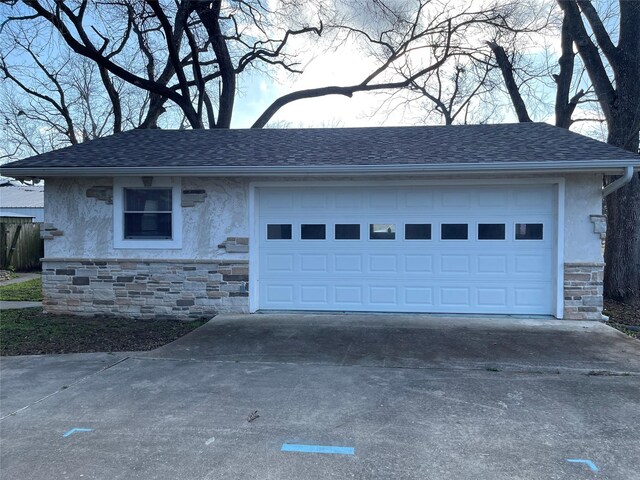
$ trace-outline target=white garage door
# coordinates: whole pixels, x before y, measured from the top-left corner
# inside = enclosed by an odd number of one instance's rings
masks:
[[[555,206],[553,185],[514,185],[509,187],[497,186],[311,187],[257,188],[258,253],[257,304],[259,309],[292,310],[526,314],[553,314],[553,287],[555,232]]]

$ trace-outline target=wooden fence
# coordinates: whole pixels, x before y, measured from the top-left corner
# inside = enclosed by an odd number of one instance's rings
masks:
[[[44,245],[43,241],[40,237],[40,224],[30,223],[17,223],[0,221],[0,269],[7,269],[11,268],[18,271],[36,269],[40,269],[40,259],[44,254]]]

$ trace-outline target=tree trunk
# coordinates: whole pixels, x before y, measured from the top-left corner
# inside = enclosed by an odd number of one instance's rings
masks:
[[[640,256],[640,176],[636,173],[633,178],[632,182],[607,197],[606,201],[607,211],[607,235],[605,247],[605,271],[604,292],[606,297],[618,300],[640,300]]]
[[[640,174],[634,173],[632,181],[606,198],[607,220],[607,234],[605,246],[605,260],[604,295],[609,298],[628,301],[640,301]],[[611,124],[608,143],[633,151],[638,151],[639,138],[629,140],[627,128],[615,128]]]

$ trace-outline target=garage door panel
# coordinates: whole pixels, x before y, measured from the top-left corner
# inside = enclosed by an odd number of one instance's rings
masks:
[[[353,285],[349,286],[345,285],[338,285],[334,287],[334,298],[337,306],[341,306],[348,305],[349,307],[360,306],[363,304],[363,287],[360,285]]]
[[[423,189],[421,190],[411,190],[406,192],[404,205],[408,207],[417,207],[428,208],[433,206],[433,193],[430,191],[426,191]]]
[[[370,286],[368,290],[369,302],[372,306],[380,306],[384,305],[396,307],[398,301],[397,287],[385,286]]]
[[[302,208],[311,210],[311,211],[320,209],[321,210],[328,208],[327,196],[325,192],[319,192],[311,191],[306,194],[300,197],[300,205]]]
[[[545,255],[530,255],[519,255],[515,256],[515,272],[521,274],[545,274]]]
[[[362,273],[362,256],[359,254],[354,254],[350,255],[346,254],[334,254],[334,268],[335,272],[339,272]]]
[[[405,272],[410,273],[418,273],[429,274],[433,272],[433,255],[412,255],[408,254],[404,256],[405,264]]]
[[[467,309],[470,305],[470,288],[458,287],[442,287],[440,290],[440,305],[447,307],[461,307]]]
[[[522,185],[517,188],[512,190],[513,200],[510,205],[519,212],[536,211],[547,212],[551,210],[553,200],[553,196],[551,195],[552,187],[551,185],[542,187],[538,186],[528,186]]]
[[[405,303],[412,307],[433,307],[433,288],[423,287],[406,287],[405,290]]]
[[[477,272],[480,274],[507,274],[508,272],[507,268],[508,263],[508,259],[507,255],[479,255],[477,258]]]
[[[507,288],[477,288],[476,293],[477,293],[476,300],[477,305],[483,307],[491,307],[504,308],[505,305],[507,305],[507,294],[508,296]]]
[[[269,195],[264,197],[263,201],[265,207],[271,210],[289,209],[293,209],[294,195],[294,191],[280,190],[282,191],[272,191]]]
[[[525,288],[515,288],[515,306],[522,307],[526,307],[539,305],[540,298],[544,296],[550,290],[544,286],[536,287],[532,287]]]
[[[466,274],[470,273],[470,260],[468,255],[441,255],[441,261],[440,272],[444,274]]]
[[[395,191],[374,191],[370,192],[368,204],[371,207],[375,209],[380,209],[387,210],[391,209],[395,210],[398,206],[398,193]]]
[[[327,260],[328,254],[299,254],[300,262],[300,272],[312,272],[314,273],[319,272],[327,272],[328,258]]]
[[[555,237],[552,188],[531,186],[492,187],[412,187],[405,188],[292,188],[283,194],[278,189],[258,188],[259,233],[257,283],[258,307],[264,309],[377,311],[396,312],[553,314],[552,275]],[[515,240],[517,223],[543,224],[543,239]],[[467,224],[468,240],[442,240],[440,224]],[[478,240],[478,224],[504,224],[504,239]],[[326,239],[301,240],[301,224],[325,225]],[[371,224],[395,226],[395,239],[368,239]],[[291,225],[291,239],[267,239],[267,228],[268,224]],[[405,224],[430,225],[431,236],[421,233],[419,238],[405,239]],[[358,225],[359,229],[343,228],[342,232],[353,239],[334,239],[335,224]],[[536,192],[536,205],[526,204]],[[429,232],[415,227],[412,232]]]
[[[293,305],[294,291],[294,287],[290,285],[283,285],[273,284],[267,286],[266,291],[266,301],[270,303],[277,304],[285,304],[289,306]]]
[[[349,211],[353,211],[353,209],[358,209],[362,208],[363,204],[363,192],[354,191],[347,191],[344,190],[340,191],[336,191],[332,196],[334,202],[334,206],[340,211],[346,209]]]
[[[324,306],[328,304],[328,287],[325,285],[306,285],[300,287],[300,301],[302,305],[307,305],[311,304],[315,305],[320,304]]]
[[[379,272],[397,273],[398,271],[397,259],[396,255],[381,255],[375,254],[368,257],[369,271],[374,273]]]
[[[478,192],[476,197],[478,206],[485,208],[489,207],[502,208],[508,203],[508,194],[507,192],[494,189],[483,189]]]
[[[294,258],[292,254],[267,254],[266,257],[267,271],[274,272],[293,272],[294,266]]]

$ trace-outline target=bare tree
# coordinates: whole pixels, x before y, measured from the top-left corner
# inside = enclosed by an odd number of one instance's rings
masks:
[[[565,19],[563,26],[571,37],[584,64],[605,117],[608,129],[608,143],[638,153],[640,145],[640,46],[640,5],[636,2],[620,0],[618,4],[619,21],[616,41],[607,29],[599,13],[590,0],[558,0]],[[640,299],[640,177],[636,174],[628,185],[607,197],[608,232],[605,251],[605,294],[614,299]]]
[[[607,128],[607,143],[637,153],[640,146],[640,36],[640,4],[634,1],[596,2],[589,0],[556,0],[561,12],[559,72],[552,75],[556,85],[555,108],[556,125],[567,128],[581,119],[574,118],[577,107],[592,100],[590,94],[594,95]],[[619,300],[640,300],[640,178],[635,174],[629,184],[606,198],[608,230],[605,252],[605,296]],[[520,121],[528,121],[527,105],[516,84],[512,82],[514,67],[503,54],[505,50],[497,44],[492,46]],[[584,71],[589,78],[588,86],[581,88],[586,79],[575,71]],[[576,69],[577,58],[582,65]],[[512,45],[513,50],[517,50],[517,45]]]
[[[518,25],[515,19],[513,4],[509,2],[464,2],[428,0],[419,0],[415,2],[387,2],[378,0],[350,2],[357,9],[362,25],[358,26],[353,23],[333,26],[363,41],[360,47],[374,58],[380,66],[358,84],[347,86],[335,86],[291,93],[275,101],[255,123],[255,127],[265,126],[264,118],[288,103],[303,98],[333,94],[349,96],[362,91],[389,91],[392,102],[397,100],[390,110],[426,99],[433,105],[428,109],[442,117],[445,123],[453,123],[455,117],[468,116],[470,104],[488,88],[490,69],[485,54],[480,51],[474,41],[487,29],[510,31],[525,31],[540,27],[536,25]],[[411,92],[408,98],[400,92]]]

